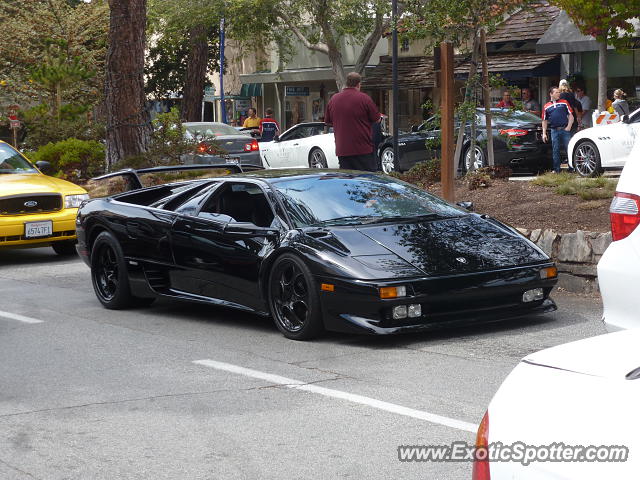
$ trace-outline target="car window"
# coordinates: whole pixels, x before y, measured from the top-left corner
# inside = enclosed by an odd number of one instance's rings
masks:
[[[32,164],[17,151],[8,145],[0,142],[0,174],[32,173],[37,171]]]
[[[219,123],[208,123],[210,124],[190,125],[186,125],[186,130],[192,137],[199,138],[208,138],[226,135],[243,135],[234,128],[225,124]]]
[[[246,183],[228,183],[222,187],[218,192],[217,190],[204,205],[197,215],[204,218],[212,218],[212,215],[217,216],[221,221],[238,222],[248,222],[263,227],[271,226],[274,219],[274,215],[268,200],[260,187],[254,184]]]
[[[369,219],[396,217],[415,217],[423,215],[436,215],[446,217],[460,216],[463,211],[428,193],[407,183],[386,176],[371,174],[360,175],[326,176],[284,179],[273,182],[290,216],[297,227],[317,225],[342,219],[347,223],[363,223],[358,219],[365,216]]]
[[[295,139],[301,137],[298,137],[299,133],[299,131],[301,127],[294,127],[286,132],[282,135],[280,137],[280,141],[286,141]]]

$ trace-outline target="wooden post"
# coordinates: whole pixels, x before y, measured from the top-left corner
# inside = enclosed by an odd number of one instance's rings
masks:
[[[454,170],[456,167],[454,160],[454,104],[455,100],[454,83],[453,44],[444,41],[440,46],[441,50],[441,79],[440,83],[442,91],[441,114],[441,151],[442,155],[441,170],[442,195],[444,199],[450,202],[455,202],[454,179]]]
[[[486,31],[484,27],[481,30],[481,47],[482,69],[483,98],[485,107],[486,128],[487,136],[487,149],[488,165],[495,166],[494,153],[493,137],[492,130],[492,126],[490,98],[490,93],[488,69],[488,61],[486,43]]]

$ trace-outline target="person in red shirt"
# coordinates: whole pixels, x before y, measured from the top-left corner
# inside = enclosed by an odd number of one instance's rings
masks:
[[[502,100],[495,106],[498,108],[503,108],[507,109],[510,108],[514,108],[515,106],[511,98],[511,95],[509,91],[504,91],[503,94]]]
[[[374,147],[372,141],[372,125],[380,120],[380,114],[373,100],[367,94],[360,92],[361,77],[358,73],[352,72],[347,75],[346,86],[341,92],[334,95],[328,103],[325,113],[325,124],[333,127],[336,147],[336,151],[341,169],[347,169],[369,171],[375,171],[377,164],[374,154]]]
[[[274,111],[270,108],[265,109],[265,117],[260,120],[260,128],[259,128],[261,136],[260,141],[265,142],[273,141],[276,135],[280,133],[280,128],[278,123],[272,116]]]

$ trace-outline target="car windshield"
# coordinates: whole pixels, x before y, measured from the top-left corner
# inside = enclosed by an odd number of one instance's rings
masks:
[[[193,137],[214,137],[226,135],[243,135],[239,131],[232,127],[221,123],[209,123],[211,124],[187,125],[185,126],[188,133]]]
[[[37,171],[30,162],[26,160],[23,156],[7,144],[0,143],[0,174],[34,173]]]
[[[302,178],[281,179],[273,183],[281,197],[296,227],[332,225],[346,225],[378,223],[389,221],[415,220],[422,218],[444,218],[464,215],[463,211],[428,193],[407,183],[385,176],[373,174],[347,174],[339,176],[317,176]]]

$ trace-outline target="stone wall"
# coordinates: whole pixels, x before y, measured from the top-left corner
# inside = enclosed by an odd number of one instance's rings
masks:
[[[598,291],[596,266],[603,253],[612,240],[611,233],[588,232],[580,230],[574,233],[561,234],[549,229],[540,229],[530,230],[518,228],[521,233],[535,243],[550,256],[554,259],[557,265],[559,274],[557,286],[571,292],[582,293],[590,293]]]

